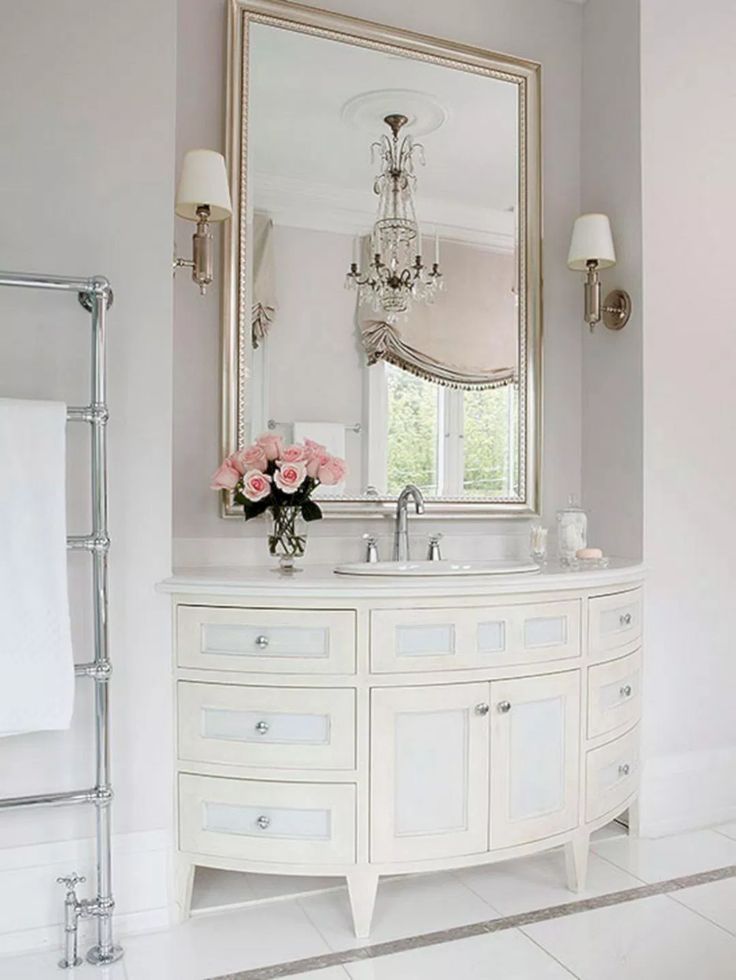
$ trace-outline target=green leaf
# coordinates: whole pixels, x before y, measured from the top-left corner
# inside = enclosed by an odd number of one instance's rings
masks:
[[[249,501],[244,505],[244,516],[246,521],[247,521],[259,516],[265,512],[271,504],[268,498],[254,503]]]
[[[302,505],[302,515],[305,521],[309,522],[321,519],[323,515],[321,509],[317,503],[308,499]]]

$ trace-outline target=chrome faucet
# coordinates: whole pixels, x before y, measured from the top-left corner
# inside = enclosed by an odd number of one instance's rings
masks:
[[[411,497],[414,501],[416,514],[424,513],[424,498],[422,492],[414,484],[409,484],[402,491],[397,500],[396,519],[393,553],[394,561],[408,561],[410,556],[409,551],[408,516],[408,502]]]

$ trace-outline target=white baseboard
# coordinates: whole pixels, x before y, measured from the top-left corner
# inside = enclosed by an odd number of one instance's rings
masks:
[[[82,839],[0,849],[0,955],[59,947],[62,941],[63,890],[55,878],[73,871],[85,875],[87,882],[79,887],[79,897],[92,897],[94,892],[94,839]],[[170,924],[168,889],[171,842],[169,834],[161,830],[116,835],[113,839],[113,877],[116,906],[115,921],[116,936],[166,927]],[[93,942],[94,923],[83,919],[80,923],[80,947],[84,948]]]
[[[650,758],[645,762],[642,778],[641,801],[641,835],[645,837],[657,837],[710,827],[736,820],[736,747]]]

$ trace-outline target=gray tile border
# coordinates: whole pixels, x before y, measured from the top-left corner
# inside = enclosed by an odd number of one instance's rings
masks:
[[[609,907],[736,877],[736,865],[725,867],[649,884],[550,907],[483,921],[462,926],[317,956],[253,969],[218,977],[211,980],[274,980],[358,961],[372,959],[431,946],[522,927],[587,911]]]

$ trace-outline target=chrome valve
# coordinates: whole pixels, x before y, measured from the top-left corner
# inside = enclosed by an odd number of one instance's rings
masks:
[[[438,561],[442,560],[440,545],[441,540],[443,535],[439,533],[429,536],[428,555],[428,561]]]
[[[61,876],[57,878],[57,882],[65,887],[64,916],[65,950],[63,958],[58,961],[58,966],[63,969],[68,969],[81,965],[82,961],[78,954],[78,918],[83,914],[86,903],[78,899],[76,893],[76,886],[86,881],[85,877],[75,872],[67,876]]]
[[[365,561],[368,563],[376,563],[379,561],[378,542],[376,536],[366,533],[362,536],[366,544],[366,552]]]

